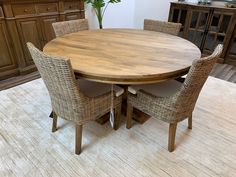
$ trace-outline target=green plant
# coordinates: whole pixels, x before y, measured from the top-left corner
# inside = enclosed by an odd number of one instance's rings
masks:
[[[103,23],[102,23],[105,12],[109,4],[112,3],[112,4],[121,2],[121,0],[108,0],[106,3],[105,0],[84,0],[85,3],[90,4],[91,4],[95,11],[99,24],[99,28],[102,29],[103,27]]]

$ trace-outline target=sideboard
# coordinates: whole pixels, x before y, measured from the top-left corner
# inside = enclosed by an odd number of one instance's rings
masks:
[[[19,79],[30,73],[36,71],[36,68],[26,46],[26,42],[31,42],[35,45],[40,49],[49,41],[56,37],[52,28],[52,23],[58,21],[62,21],[83,18],[85,18],[84,7],[84,2],[81,0],[0,0],[0,82],[4,82],[7,78],[14,78]]]
[[[180,36],[191,41],[197,45],[203,53],[204,55],[208,55],[213,52],[214,48],[219,44],[223,44],[224,48],[223,53],[219,62],[231,64],[236,65],[236,8],[227,8],[223,6],[203,5],[194,4],[182,2],[172,2],[171,5],[169,15],[169,22],[178,22],[182,24],[182,27],[180,32]]]

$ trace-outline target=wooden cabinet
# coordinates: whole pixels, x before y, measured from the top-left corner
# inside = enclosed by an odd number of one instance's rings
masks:
[[[85,18],[84,8],[84,4],[83,1],[71,0],[67,2],[65,2],[65,11],[66,13],[65,20],[72,20],[80,18]]]
[[[43,45],[44,45],[49,41],[50,41],[56,37],[52,26],[52,23],[59,21],[59,16],[50,16],[46,17],[41,17],[40,20],[40,26],[41,24],[43,38],[42,39]]]
[[[0,0],[0,83],[1,85],[1,80],[6,79],[14,75],[19,77],[37,70],[30,55],[26,45],[27,42],[31,42],[35,45],[40,49],[42,49],[44,45],[55,37],[55,35],[52,27],[52,23],[59,21],[69,20],[83,18],[85,17],[84,12],[84,4],[83,0],[24,0]]]
[[[58,4],[56,3],[45,3],[41,4],[36,4],[35,6],[38,13],[39,14],[49,14],[49,15],[53,13],[57,14],[58,12]]]
[[[65,18],[65,20],[74,20],[80,18],[80,14],[74,13],[69,13],[71,14],[67,14]]]
[[[24,63],[25,67],[32,65],[33,65],[33,61],[27,48],[26,44],[27,42],[31,42],[38,48],[42,50],[42,30],[41,32],[40,22],[38,18],[27,18],[25,19],[20,19],[16,21],[19,34],[20,38],[21,46],[23,50],[24,56]]]
[[[236,9],[232,9],[228,8],[211,6],[197,5],[185,3],[181,3],[175,2],[176,3],[171,3],[171,5],[169,17],[169,21],[174,22],[179,22],[183,24],[181,29],[180,36],[185,38],[191,41],[197,45],[203,53],[203,54],[208,55],[213,52],[214,48],[219,44],[223,44],[224,48],[223,53],[221,57],[221,62],[227,62],[229,57],[228,52],[228,48],[231,48],[231,42],[236,24]],[[235,62],[236,65],[236,59]]]
[[[226,57],[226,62],[230,64],[234,64],[235,66],[236,62],[236,29],[235,27],[233,37],[231,39],[229,47],[226,54],[227,58]]]
[[[24,17],[31,16],[35,14],[36,14],[36,10],[34,4],[14,4],[10,7],[12,7],[12,10],[14,17]]]
[[[217,46],[219,44],[223,44],[225,47],[225,49],[223,53],[223,57],[225,58],[225,63],[227,58],[226,54],[227,48],[230,47],[229,42],[230,44],[230,40],[232,37],[234,27],[235,29],[236,22],[235,17],[236,19],[236,11],[232,11],[221,9],[223,10],[215,9],[212,14],[212,16],[210,20],[209,26],[204,45],[204,52],[210,54],[208,53],[212,53],[216,45]]]
[[[208,22],[210,17],[209,13],[210,14],[209,8],[201,8],[197,9],[193,9],[189,14],[188,12],[190,22],[187,27],[186,30],[187,30],[185,35],[184,36],[194,43],[203,51],[204,47],[204,42],[206,37],[205,35],[206,31],[205,31],[208,27]]]
[[[0,79],[2,79],[8,76],[13,76],[18,74],[17,63],[14,57],[14,54],[9,34],[7,30],[6,24],[4,18],[1,6],[0,9]]]

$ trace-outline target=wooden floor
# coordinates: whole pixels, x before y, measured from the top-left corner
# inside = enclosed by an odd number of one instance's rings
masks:
[[[41,78],[40,77],[40,76],[38,72],[37,71],[30,73],[30,74],[18,76],[12,77],[8,79],[2,80],[0,80],[0,91],[3,90],[13,87],[17,86],[18,85],[31,81],[35,79]]]
[[[225,64],[220,64],[216,63],[211,73],[211,76],[221,79],[231,82],[236,83],[236,66]]]
[[[236,177],[236,84],[210,77],[205,85],[197,103],[196,108],[193,114],[193,130],[188,130],[186,121],[181,122],[178,126],[176,140],[176,150],[172,153],[167,152],[167,146],[168,124],[152,118],[142,125],[136,124],[128,131],[123,123],[117,131],[113,130],[108,123],[101,125],[95,122],[91,122],[85,125],[83,131],[82,152],[80,156],[74,155],[74,125],[60,119],[59,124],[59,129],[56,133],[51,133],[51,119],[47,117],[51,110],[49,97],[45,87],[41,79],[40,79],[0,92],[0,177],[13,176],[77,176],[82,177],[86,176],[97,177],[119,177],[123,176],[128,177],[190,177],[194,176],[205,177],[215,177],[219,176],[224,177]]]

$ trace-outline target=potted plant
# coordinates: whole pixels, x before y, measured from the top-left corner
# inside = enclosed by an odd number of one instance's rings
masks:
[[[112,3],[112,4],[121,2],[121,0],[108,0],[106,3],[105,0],[84,0],[85,3],[90,4],[91,4],[94,10],[98,20],[100,30],[101,29],[103,28],[103,18],[106,10],[109,4]]]

